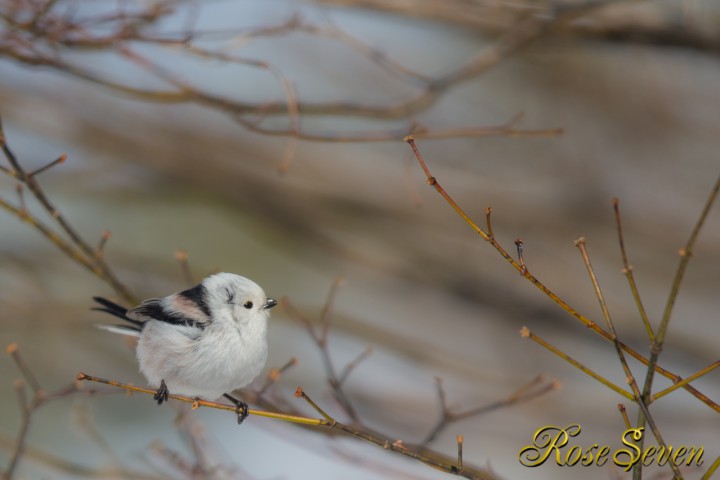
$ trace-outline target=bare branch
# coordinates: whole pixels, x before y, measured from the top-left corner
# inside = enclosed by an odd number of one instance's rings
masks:
[[[490,69],[518,49],[541,35],[549,25],[560,22],[571,12],[551,9],[520,18],[493,42],[458,69],[433,78],[421,74],[391,58],[383,52],[346,33],[330,22],[326,25],[314,24],[296,15],[277,25],[257,27],[248,31],[209,31],[191,30],[192,24],[180,32],[162,31],[159,20],[169,17],[175,12],[177,4],[162,2],[128,11],[119,6],[118,11],[86,16],[81,9],[60,15],[61,8],[66,2],[60,0],[37,7],[28,1],[29,21],[22,9],[5,11],[2,20],[11,27],[0,35],[0,56],[33,66],[45,66],[142,100],[163,103],[194,103],[224,112],[248,130],[267,135],[290,136],[279,170],[284,173],[290,167],[299,140],[322,141],[393,141],[413,133],[419,138],[442,138],[497,135],[557,135],[559,129],[523,130],[516,128],[517,120],[497,127],[470,127],[431,129],[419,127],[412,117],[430,108],[451,88]],[[261,60],[245,58],[227,52],[235,43],[252,38],[286,36],[301,33],[344,45],[390,75],[396,81],[411,88],[414,93],[390,103],[366,104],[349,101],[306,102],[299,99],[293,85],[278,67]],[[241,101],[209,91],[182,79],[177,71],[141,54],[135,46],[148,44],[192,58],[245,66],[270,72],[280,87],[283,98],[270,102]],[[73,62],[66,53],[86,51],[113,52],[165,83],[168,87],[156,89],[137,88],[134,84],[104,76]],[[407,120],[406,126],[396,129],[379,128],[369,131],[355,131],[339,126],[329,131],[314,131],[301,128],[300,118],[307,115],[329,117],[363,117],[379,119]],[[264,121],[271,116],[287,117],[288,128],[269,127]],[[210,44],[227,38],[228,44],[210,48],[199,46]]]
[[[663,368],[655,361],[650,365],[651,361],[631,347],[615,338],[604,329],[577,311],[529,272],[523,276],[554,302],[588,328],[592,330],[609,342],[616,342],[623,351],[650,368],[676,383],[682,380],[679,376]],[[404,139],[410,146],[427,178],[427,183],[435,189],[467,224],[484,240],[489,243],[513,268],[522,273],[522,267],[497,241],[494,236],[490,236],[475,223],[441,186],[436,178],[432,175],[420,153],[413,137],[409,136]],[[683,388],[716,412],[720,412],[720,405],[690,385],[686,383]],[[524,328],[523,332],[527,331],[527,335],[534,339],[534,335]],[[716,184],[713,195],[717,193],[718,184]],[[705,207],[704,214],[705,216],[709,207]]]
[[[37,174],[63,162],[66,156],[61,156],[56,160],[32,173],[27,173],[9,147],[0,122],[0,144],[11,169],[3,169],[3,172],[18,181],[17,187],[20,198],[20,206],[15,206],[0,197],[0,206],[10,213],[37,230],[70,258],[90,271],[113,288],[117,294],[130,303],[136,303],[135,299],[129,290],[118,278],[103,257],[101,248],[94,248],[86,241],[80,235],[56,207],[52,203],[36,179]],[[26,205],[22,193],[26,187],[47,213],[59,226],[58,232],[44,224],[30,212]]]
[[[582,237],[574,242],[579,249],[585,264],[609,331],[619,359],[626,377],[626,381],[633,391],[634,397],[633,401],[637,404],[650,427],[659,445],[666,451],[667,447],[661,434],[648,408],[648,403],[646,398],[642,396],[634,376],[628,364],[623,351],[619,343],[615,327],[598,281],[593,268],[587,251],[585,239]],[[682,475],[677,465],[673,462],[668,462],[671,469],[676,478],[681,479]],[[634,476],[639,478],[642,467],[642,462],[635,465]],[[651,365],[647,368],[652,369]]]
[[[17,345],[13,343],[6,347],[6,352],[11,358],[20,372],[35,394],[36,394],[42,391],[41,386],[28,366],[21,356]]]
[[[255,393],[259,396],[263,396],[273,385],[275,385],[285,372],[291,368],[297,366],[299,362],[296,358],[293,357],[285,364],[279,368],[271,368],[268,373],[265,381],[261,388]]]
[[[560,386],[559,382],[553,381],[548,382],[543,375],[539,375],[532,380],[504,398],[487,404],[462,411],[453,411],[447,406],[446,394],[443,387],[442,379],[436,378],[435,383],[440,409],[440,416],[435,425],[427,435],[421,444],[426,445],[435,440],[440,433],[452,424],[469,418],[478,416],[521,403],[525,403],[559,388]]]
[[[334,397],[352,421],[358,423],[359,419],[358,415],[350,400],[341,386],[357,363],[365,357],[362,353],[359,358],[352,361],[339,376],[338,375],[328,348],[328,332],[332,308],[337,291],[343,281],[342,277],[337,277],[331,287],[320,315],[320,329],[318,333],[310,321],[304,317],[295,309],[287,298],[283,298],[279,301],[288,315],[303,324],[320,351],[328,383],[331,387]]]

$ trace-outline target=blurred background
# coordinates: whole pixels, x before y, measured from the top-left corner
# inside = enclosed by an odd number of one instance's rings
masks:
[[[274,298],[286,297],[307,318],[317,322],[336,276],[345,279],[334,299],[328,349],[339,369],[371,346],[372,354],[354,370],[343,388],[366,425],[407,443],[422,442],[441,414],[434,380],[441,377],[449,406],[462,411],[500,400],[542,373],[562,387],[538,398],[449,425],[428,446],[454,457],[458,433],[464,435],[464,462],[491,469],[499,478],[631,478],[613,467],[523,467],[517,455],[542,425],[582,424],[579,445],[608,444],[617,449],[624,425],[616,404],[625,402],[633,422],[637,407],[518,334],[523,325],[620,386],[626,379],[613,348],[545,297],[474,233],[428,185],[403,136],[416,131],[420,149],[434,176],[480,226],[490,205],[495,236],[513,254],[515,238],[524,240],[524,259],[531,273],[581,313],[602,325],[601,312],[574,240],[583,235],[621,339],[647,355],[650,345],[622,270],[611,198],[619,197],[628,252],[651,323],[659,323],[683,246],[717,177],[720,130],[720,5],[710,0],[641,2],[371,1],[55,2],[1,0],[0,113],[8,145],[29,172],[66,153],[67,161],[37,176],[48,197],[92,246],[111,230],[103,257],[137,298],[159,297],[188,286],[174,252],[185,251],[195,280],[221,270],[253,278]],[[92,295],[123,298],[15,216],[0,211],[0,341],[16,345],[45,390],[54,391],[71,383],[78,372],[144,385],[130,346],[94,326],[108,320],[89,310]],[[179,406],[156,407],[149,397],[117,395],[73,396],[49,403],[32,416],[28,445],[13,478],[124,477],[110,472],[119,464],[161,478],[189,478],[162,449],[171,449],[189,462],[198,457],[174,422]],[[195,472],[195,478],[444,478],[448,476],[370,445],[252,416],[240,429],[225,412],[203,409],[187,413],[195,433],[201,427],[215,471]],[[702,231],[679,295],[660,364],[685,378],[718,359],[718,287],[720,283],[720,209],[714,209]],[[323,371],[320,352],[302,325],[278,307],[270,320],[268,368],[299,360],[275,385],[274,393],[311,417],[316,414],[291,396],[298,385],[344,421]],[[654,417],[669,445],[705,445],[705,469],[720,453],[720,417],[682,389],[653,404]],[[7,356],[0,363],[0,460],[7,465],[22,419],[12,381],[21,375]],[[720,402],[719,372],[713,371],[692,384],[710,398]],[[3,177],[0,198],[19,205],[14,180]],[[26,191],[27,208],[48,224],[52,221]],[[45,453],[74,467],[42,460]],[[645,369],[630,363],[642,383]],[[700,478],[702,470],[688,470],[687,478]],[[657,390],[670,383],[657,377]]]

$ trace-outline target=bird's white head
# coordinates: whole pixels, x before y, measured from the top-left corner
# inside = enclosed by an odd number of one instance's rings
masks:
[[[240,327],[256,321],[266,321],[269,315],[268,310],[278,304],[275,300],[267,297],[262,288],[254,282],[244,277],[229,273],[220,273],[205,278],[200,285],[204,290],[207,307],[215,321],[219,321],[223,318],[233,319]]]

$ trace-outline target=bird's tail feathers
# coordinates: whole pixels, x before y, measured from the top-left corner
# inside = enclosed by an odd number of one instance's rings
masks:
[[[137,326],[133,330],[139,330],[143,327],[143,322],[130,318],[126,315],[129,310],[103,297],[96,296],[92,299],[97,303],[101,305],[101,307],[93,307],[92,310],[104,312]]]
[[[138,328],[128,326],[118,325],[106,325],[101,324],[97,325],[97,329],[98,328],[112,332],[118,334],[129,336],[139,337],[141,332],[142,331]]]

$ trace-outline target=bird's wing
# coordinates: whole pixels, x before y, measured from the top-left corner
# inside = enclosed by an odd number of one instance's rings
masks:
[[[161,320],[165,315],[164,310],[161,304],[161,299],[152,298],[145,300],[139,305],[127,311],[127,316],[132,319],[143,323],[151,319]]]
[[[203,329],[209,321],[210,318],[201,313],[200,314],[194,309],[182,305],[177,302],[177,295],[171,295],[168,300],[160,299],[149,299],[144,301],[138,306],[132,309],[127,312],[127,317],[143,323],[151,319],[175,325],[183,325],[195,327]]]

